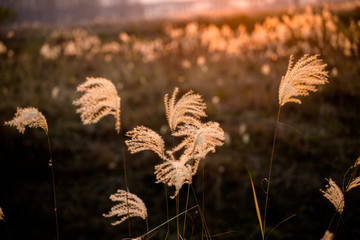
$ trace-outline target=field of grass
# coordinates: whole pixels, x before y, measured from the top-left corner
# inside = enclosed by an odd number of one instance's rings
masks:
[[[272,232],[269,239],[320,239],[328,228],[336,210],[320,191],[331,177],[340,187],[346,170],[354,164],[360,153],[360,7],[339,11],[336,7],[327,9],[319,8],[272,14],[262,14],[191,20],[100,25],[62,29],[40,28],[3,29],[0,34],[0,140],[1,151],[0,172],[0,206],[4,211],[6,222],[0,221],[0,239],[56,239],[47,139],[40,129],[27,129],[23,135],[2,123],[12,118],[18,107],[36,106],[45,116],[48,123],[55,169],[60,239],[123,239],[129,237],[128,224],[112,226],[113,219],[103,218],[113,204],[108,197],[118,189],[125,189],[123,170],[122,139],[114,129],[114,118],[108,117],[93,125],[83,125],[73,103],[80,95],[75,88],[89,77],[103,77],[112,80],[121,98],[121,135],[142,124],[160,133],[169,147],[174,143],[165,115],[164,96],[178,87],[180,96],[191,90],[201,95],[207,105],[205,121],[218,121],[225,133],[225,143],[202,161],[198,174],[193,177],[193,187],[200,200],[205,188],[205,219],[213,239],[261,239],[247,167],[251,170],[259,202],[260,210],[264,211],[266,182],[262,179],[267,178],[278,105],[278,90],[281,79],[286,73],[290,55],[297,60],[305,54],[319,54],[329,72],[329,83],[319,87],[319,91],[301,99],[302,105],[290,103],[282,107],[273,166],[267,224],[267,234],[279,223],[293,214],[297,215],[283,223]],[[131,155],[125,146],[125,154],[129,190],[143,200],[147,207],[150,230],[166,221],[166,207],[163,184],[155,184],[154,167],[160,160],[157,155],[147,151]],[[336,216],[330,228],[336,239],[360,239],[360,188],[347,193],[342,217]],[[199,211],[191,210],[187,219],[187,239],[201,239],[201,217]],[[131,221],[132,237],[140,236],[146,232],[146,222],[134,217]],[[179,192],[180,212],[185,209],[187,184]],[[151,239],[166,239],[167,225],[156,231]],[[176,216],[175,200],[169,199],[169,216]],[[171,239],[176,239],[176,220],[170,223]],[[196,205],[194,197],[189,198],[189,207]],[[169,188],[170,195],[175,189]]]

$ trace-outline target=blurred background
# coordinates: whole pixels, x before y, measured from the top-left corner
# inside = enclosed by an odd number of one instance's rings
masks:
[[[360,189],[354,189],[345,196],[345,207],[342,217],[334,216],[335,209],[318,189],[324,189],[330,177],[341,187],[344,174],[360,155],[360,62],[359,55],[360,33],[360,1],[273,0],[263,1],[239,1],[101,0],[0,0],[0,205],[5,215],[5,221],[0,221],[0,239],[56,239],[51,179],[51,170],[48,165],[49,154],[46,136],[42,129],[27,129],[23,135],[2,123],[13,118],[17,107],[36,107],[44,114],[48,122],[54,162],[58,207],[60,239],[123,239],[129,237],[127,222],[117,226],[110,225],[117,219],[102,217],[114,204],[108,197],[118,189],[125,189],[123,169],[122,141],[128,139],[123,134],[139,125],[147,126],[163,136],[168,150],[173,147],[174,141],[166,120],[163,100],[165,93],[172,93],[176,86],[180,89],[179,97],[191,89],[202,95],[207,105],[205,121],[218,121],[226,134],[225,144],[206,157],[192,183],[200,201],[204,190],[205,217],[213,239],[261,239],[249,178],[245,166],[251,170],[262,213],[265,201],[264,180],[268,175],[270,156],[278,106],[278,89],[281,77],[285,74],[291,54],[297,60],[305,54],[319,54],[329,72],[329,84],[320,87],[318,92],[302,99],[302,105],[288,103],[282,109],[273,168],[267,226],[267,232],[272,231],[269,239],[320,239],[328,227],[336,235],[335,239],[360,239]],[[80,97],[75,88],[88,77],[106,77],[114,83],[121,98],[122,137],[115,133],[113,117],[106,117],[95,125],[82,125],[72,101]],[[131,155],[125,148],[129,190],[142,198],[148,209],[150,230],[167,220],[164,185],[155,183],[154,166],[161,161],[156,154],[147,151]],[[198,211],[194,210],[188,213],[185,239],[201,239],[201,219]],[[146,223],[134,217],[131,221],[133,238],[146,232]],[[150,239],[167,239],[167,225],[152,234]],[[180,212],[185,209],[187,185],[180,192]],[[170,239],[176,239],[176,220],[170,223]],[[169,215],[176,216],[175,200],[169,199]],[[189,207],[196,205],[194,196],[190,195]],[[273,228],[295,213],[296,216]]]
[[[151,0],[93,0],[89,1],[85,0],[0,0],[0,3],[3,8],[9,8],[17,13],[17,23],[22,24],[29,23],[54,24],[58,25],[65,24],[73,24],[77,25],[87,23],[102,22],[147,19],[145,20],[158,19],[163,19],[171,17],[188,16],[192,16],[202,14],[207,15],[222,12],[233,12],[235,13],[253,11],[272,10],[301,7],[312,4],[329,3],[338,3],[351,2],[344,0],[247,0]]]

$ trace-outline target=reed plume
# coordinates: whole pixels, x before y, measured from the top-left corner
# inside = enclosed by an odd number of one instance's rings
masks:
[[[42,128],[48,135],[48,127],[46,119],[43,114],[33,107],[29,107],[25,108],[17,108],[17,111],[13,119],[4,123],[4,125],[7,125],[12,127],[16,127],[17,129],[20,133],[24,133],[26,125],[27,127],[34,128],[38,127]]]
[[[120,131],[120,103],[121,99],[118,95],[117,91],[113,83],[109,80],[105,78],[91,78],[86,78],[86,81],[77,87],[77,91],[85,93],[81,97],[73,102],[74,105],[79,107],[76,112],[81,114],[81,121],[85,124],[91,124],[96,123],[103,117],[107,115],[113,115],[115,119],[115,128],[118,134]]]
[[[347,192],[354,188],[358,187],[359,185],[360,187],[360,177],[358,177],[354,179],[347,185],[349,186],[347,186],[345,191]]]
[[[191,184],[192,178],[192,173],[191,166],[187,164],[184,165],[181,161],[175,160],[167,160],[162,163],[155,166],[155,170],[154,174],[156,175],[156,179],[157,179],[156,183],[160,183],[161,182],[169,186],[169,187],[174,186],[175,188],[175,192],[173,196],[170,196],[172,199],[176,197],[183,185],[184,184]]]
[[[113,194],[111,194],[109,198],[113,201],[115,202],[119,202],[119,203],[112,207],[109,213],[107,214],[103,214],[104,217],[111,217],[116,216],[120,217],[120,220],[113,222],[112,225],[116,225],[121,223],[131,217],[140,217],[145,220],[147,217],[147,209],[143,201],[138,197],[134,194],[127,192],[123,190],[117,190],[117,192]]]
[[[357,178],[356,176],[358,173],[360,165],[360,156],[355,162],[346,172],[344,176],[344,180],[343,180],[345,183],[345,178],[351,169],[352,171],[347,184],[345,188],[345,185],[343,182],[343,190],[345,193],[356,187],[360,186],[360,179],[359,175]]]
[[[327,64],[321,64],[321,60],[317,58],[319,55],[310,56],[306,54],[299,61],[294,64],[292,54],[290,57],[288,68],[286,74],[282,77],[281,82],[279,88],[279,103],[282,107],[285,103],[290,102],[301,104],[301,101],[295,97],[301,96],[305,96],[309,95],[309,91],[316,92],[317,90],[316,85],[321,85],[327,83],[328,72],[324,70]]]
[[[191,90],[182,96],[178,102],[176,102],[176,97],[179,91],[176,87],[170,100],[167,93],[164,98],[166,115],[173,137],[181,137],[185,138],[180,143],[170,150],[165,151],[165,144],[163,138],[156,132],[144,126],[139,126],[126,133],[130,140],[125,141],[131,154],[146,150],[150,150],[156,153],[164,162],[155,166],[156,183],[162,182],[167,185],[175,187],[175,193],[171,198],[176,197],[184,183],[190,184],[192,180],[192,176],[196,174],[200,160],[205,158],[209,152],[215,152],[215,147],[223,145],[224,139],[224,132],[218,123],[214,122],[201,123],[200,118],[206,116],[204,110],[206,106],[202,99],[201,95],[195,94]]]
[[[219,123],[215,122],[208,122],[204,124],[199,122],[198,124],[194,125],[185,125],[179,126],[177,131],[173,132],[172,135],[178,137],[185,137],[185,139],[177,146],[170,151],[171,155],[175,152],[180,150],[181,148],[185,148],[184,153],[185,156],[189,156],[188,159],[182,157],[183,164],[192,159],[195,161],[192,170],[192,175],[196,174],[200,160],[205,158],[209,152],[215,152],[215,147],[223,145],[225,139],[224,132],[220,127]]]
[[[329,200],[334,206],[335,207],[337,212],[341,214],[342,214],[345,204],[344,199],[344,195],[343,193],[336,183],[330,178],[328,180],[329,184],[325,186],[327,188],[324,190],[319,189],[323,194],[323,196]]]
[[[180,123],[189,124],[193,124],[198,122],[199,118],[207,116],[204,110],[206,109],[206,105],[203,101],[202,96],[191,91],[188,92],[180,98],[178,102],[176,102],[176,97],[180,89],[176,88],[175,89],[170,100],[167,93],[164,98],[166,115],[170,128],[173,132]]]
[[[165,144],[163,138],[158,134],[154,131],[146,127],[142,126],[139,126],[128,132],[125,135],[131,138],[130,140],[126,140],[125,142],[128,147],[129,151],[133,154],[144,150],[150,150],[154,152],[161,158],[165,160],[164,152],[165,146],[164,148]]]

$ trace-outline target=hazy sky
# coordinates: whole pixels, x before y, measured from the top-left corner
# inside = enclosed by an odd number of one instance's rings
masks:
[[[136,3],[134,2],[143,3],[154,3],[165,2],[163,1],[167,2],[172,1],[172,2],[181,1],[187,1],[185,0],[127,0],[130,2]],[[100,0],[100,2],[104,5],[110,5],[114,3],[116,3],[117,0]]]
[[[131,0],[134,1],[142,3],[153,3],[162,2],[167,1],[165,2],[173,1],[171,2],[180,1],[185,1],[183,0]]]

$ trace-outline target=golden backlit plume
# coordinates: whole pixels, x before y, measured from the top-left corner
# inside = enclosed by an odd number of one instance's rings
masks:
[[[175,192],[173,196],[169,197],[173,199],[179,192],[184,183],[191,184],[192,178],[191,170],[191,166],[187,164],[184,165],[181,161],[175,160],[167,160],[162,163],[155,166],[155,170],[154,174],[156,175],[156,179],[157,179],[156,183],[160,183],[161,182],[168,185],[169,187],[174,186],[175,188]]]
[[[48,135],[48,127],[46,119],[43,114],[33,107],[28,107],[26,108],[17,108],[17,111],[13,119],[4,123],[4,125],[12,126],[17,128],[17,129],[20,133],[24,133],[26,125],[27,127],[34,128],[38,127],[42,128]]]
[[[179,126],[177,131],[173,132],[172,135],[178,137],[186,137],[182,142],[169,152],[171,154],[178,151],[183,148],[185,149],[183,154],[189,158],[182,158],[183,164],[185,164],[190,160],[195,160],[192,170],[192,175],[196,174],[197,170],[200,160],[205,158],[206,155],[210,152],[215,152],[215,146],[223,146],[225,140],[224,131],[220,127],[219,123],[215,122],[208,122],[204,124],[199,122],[198,124],[194,125],[185,125]]]
[[[207,116],[204,111],[207,105],[203,101],[202,97],[198,94],[194,94],[193,91],[189,91],[180,98],[178,102],[176,102],[176,96],[180,89],[176,88],[173,93],[171,99],[168,99],[168,94],[165,95],[164,99],[166,114],[170,129],[173,131],[176,129],[177,125],[181,123],[188,124],[194,124],[198,121],[200,117],[205,117]]]
[[[172,135],[178,137],[186,137],[176,148],[171,151],[175,152],[179,150],[184,147],[186,148],[186,153],[191,153],[195,156],[200,157],[204,157],[209,151],[215,152],[215,147],[223,145],[225,139],[224,135],[224,131],[220,127],[219,123],[215,122],[208,122],[204,124],[202,123],[195,125],[187,125],[179,126],[177,131],[173,132]]]
[[[164,159],[164,144],[165,146],[164,141],[162,137],[154,131],[146,127],[142,126],[139,126],[126,133],[126,137],[127,136],[132,138],[130,140],[126,140],[125,142],[128,147],[129,151],[133,154],[144,150],[149,150],[153,151],[158,154],[160,158]]]
[[[185,183],[190,184],[192,180],[192,176],[196,174],[200,161],[205,158],[209,152],[215,152],[215,147],[223,145],[225,139],[224,132],[218,122],[213,122],[201,123],[200,118],[206,116],[204,110],[206,106],[202,99],[201,95],[195,94],[191,91],[182,96],[177,103],[175,99],[179,89],[176,87],[170,100],[167,93],[164,98],[166,115],[173,137],[184,137],[181,142],[170,150],[165,151],[165,144],[163,138],[158,134],[152,130],[143,126],[139,126],[126,133],[130,140],[125,141],[131,153],[136,153],[145,150],[150,150],[156,153],[164,162],[155,166],[156,183],[163,183],[169,186],[175,186],[175,194],[170,198],[174,198],[179,192],[181,188]]]
[[[343,210],[345,205],[343,192],[341,190],[334,181],[330,178],[328,181],[329,183],[330,184],[326,185],[326,190],[320,190],[323,194],[323,196],[329,200],[335,207],[337,212],[341,214],[342,214]]]
[[[301,96],[305,96],[309,95],[309,91],[317,92],[316,85],[320,85],[328,83],[328,76],[327,71],[324,70],[326,64],[321,64],[321,60],[317,59],[318,55],[310,56],[306,54],[297,62],[293,65],[293,56],[290,57],[288,68],[286,74],[282,78],[279,88],[279,103],[282,107],[286,102],[293,102],[301,104],[301,101],[295,97]]]
[[[109,213],[107,214],[103,214],[104,217],[111,217],[116,216],[120,217],[120,220],[114,222],[112,225],[116,225],[121,223],[127,219],[131,217],[140,217],[145,220],[147,217],[147,209],[143,201],[138,197],[134,194],[127,192],[123,190],[117,190],[117,193],[112,194],[110,195],[110,199],[115,202],[119,202],[119,203],[112,207]]]
[[[360,177],[356,177],[358,178],[353,179],[348,185],[346,188],[346,192],[350,191],[350,190],[359,186],[360,186]]]
[[[81,98],[74,101],[73,100],[73,104],[79,107],[76,112],[81,114],[81,119],[84,124],[89,124],[96,123],[103,117],[109,114],[115,116],[115,128],[118,133],[120,132],[120,102],[121,100],[117,93],[116,89],[114,85],[110,80],[103,78],[87,78],[85,82],[81,84],[77,87],[77,92],[84,92]]]

